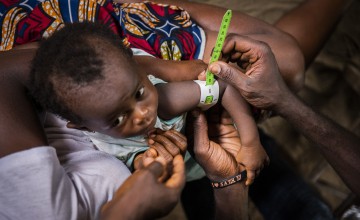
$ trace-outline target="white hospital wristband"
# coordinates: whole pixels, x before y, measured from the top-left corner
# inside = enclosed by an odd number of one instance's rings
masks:
[[[219,85],[217,81],[215,79],[215,83],[212,85],[206,85],[206,81],[194,80],[194,82],[198,84],[200,88],[200,94],[201,92],[200,99],[198,106],[199,107],[204,111],[215,105],[217,103],[219,96]]]

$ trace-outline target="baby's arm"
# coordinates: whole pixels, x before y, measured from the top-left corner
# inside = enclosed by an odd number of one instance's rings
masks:
[[[246,185],[250,185],[253,181],[255,177],[259,173],[263,166],[269,162],[269,159],[267,155],[260,142],[257,126],[255,122],[249,105],[243,98],[239,92],[231,86],[227,85],[222,98],[221,102],[224,107],[229,113],[231,117],[234,121],[238,131],[240,138],[241,143],[241,147],[237,155],[237,161],[241,163],[246,168],[247,172],[247,178]]]
[[[158,78],[159,78],[168,82],[182,81],[189,80],[195,80],[200,72],[205,70],[208,65],[201,60],[186,60],[182,61],[166,60],[161,59],[150,56],[144,56],[138,55],[133,57],[139,65],[142,66],[147,73],[150,73]]]
[[[158,107],[158,113],[159,117],[165,120],[168,120],[178,116],[192,110],[197,107],[198,107],[201,95],[201,90],[198,83],[191,81],[183,81],[179,82],[175,82],[163,83],[155,84],[158,92],[158,98],[159,102]],[[228,86],[225,82],[219,81],[219,100]]]
[[[258,174],[265,164],[268,163],[268,157],[261,144],[260,141],[256,124],[249,106],[238,91],[231,86],[219,79],[219,86],[221,102],[224,107],[233,119],[238,130],[241,141],[241,148],[236,159],[244,165],[248,173],[248,179],[246,183],[248,185],[252,183],[255,177],[255,174]],[[193,109],[199,104],[200,97],[201,95],[199,85],[193,81],[184,81],[156,85],[159,95],[159,104],[158,111],[159,117],[167,120]]]
[[[181,82],[172,82],[160,84],[157,84],[156,87],[158,91],[159,100],[158,113],[159,117],[165,120],[168,120],[175,117],[187,112],[197,107],[199,103],[200,97],[200,89],[198,84],[193,81],[183,81]],[[222,88],[220,86],[220,95]]]

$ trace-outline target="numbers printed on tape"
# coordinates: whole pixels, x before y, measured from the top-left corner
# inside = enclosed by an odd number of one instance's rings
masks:
[[[227,31],[229,27],[232,15],[232,11],[231,10],[227,10],[223,17],[220,28],[215,45],[214,49],[213,49],[210,61],[210,63],[212,63],[218,60],[221,54],[222,47],[226,37]],[[215,80],[214,77],[213,73],[212,73],[208,70],[207,69],[206,76],[206,85],[213,85]],[[205,98],[208,99],[208,98],[209,97]]]

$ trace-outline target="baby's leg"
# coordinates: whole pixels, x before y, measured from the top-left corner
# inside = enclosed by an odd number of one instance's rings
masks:
[[[293,36],[297,41],[303,54],[304,54],[306,66],[308,66],[313,60],[321,49],[324,44],[329,37],[335,26],[346,8],[353,0],[306,0],[294,9],[290,11],[280,18],[275,24],[276,27],[285,32]]]

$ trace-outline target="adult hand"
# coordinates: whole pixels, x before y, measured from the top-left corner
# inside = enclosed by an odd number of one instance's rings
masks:
[[[283,98],[283,95],[290,92],[283,80],[281,76],[274,56],[269,46],[264,43],[244,36],[236,35],[229,35],[225,41],[223,48],[223,53],[228,57],[230,62],[236,62],[243,70],[243,72],[237,68],[231,66],[221,61],[215,62],[209,65],[208,69],[217,76],[235,87],[249,103],[258,108],[274,110],[281,108],[281,102]]]
[[[173,168],[170,177],[163,182],[159,181],[159,177],[164,173],[164,167],[161,163],[154,161],[148,166],[134,172],[134,174],[130,176],[116,192],[114,198],[103,206],[101,219],[111,220],[110,219],[123,219],[155,219],[163,216],[169,213],[175,206],[179,200],[181,192],[185,184],[185,168],[183,159],[181,155],[176,155],[173,160]]]
[[[188,137],[193,143],[193,150],[197,161],[204,169],[208,178],[213,181],[225,179],[240,173],[240,171],[244,170],[244,167],[240,167],[236,160],[236,156],[240,149],[240,140],[237,132],[233,125],[232,119],[227,114],[225,111],[220,113],[218,108],[216,109],[216,114],[212,114],[210,125],[217,125],[208,130],[207,120],[204,113],[199,110],[195,110],[188,116],[189,120],[187,129]],[[209,140],[209,134],[210,136],[212,140]],[[214,110],[212,109],[208,111]]]
[[[194,152],[196,160],[204,169],[208,178],[213,181],[218,181],[226,179],[240,173],[240,171],[244,170],[236,160],[236,156],[238,153],[241,145],[237,131],[233,125],[233,122],[229,115],[225,112],[214,112],[209,119],[209,131],[204,112],[195,109],[189,117],[188,126],[189,138],[193,133],[194,148]],[[243,182],[234,184],[221,188],[214,189],[215,207],[215,219],[247,219],[248,213],[248,189]],[[213,110],[220,110],[219,109],[210,109],[207,113]],[[210,135],[211,139],[210,141],[208,135]]]

